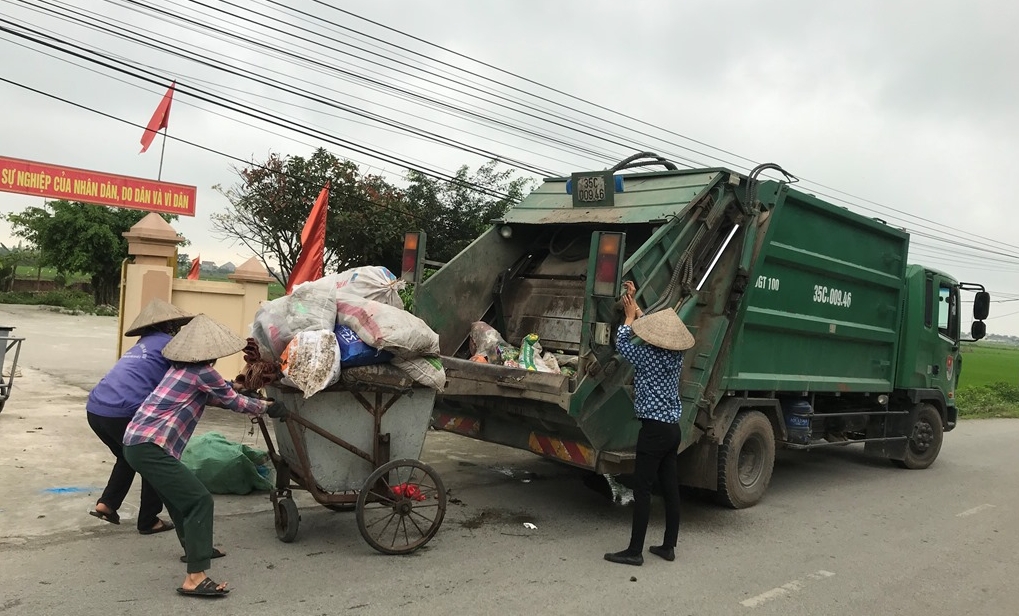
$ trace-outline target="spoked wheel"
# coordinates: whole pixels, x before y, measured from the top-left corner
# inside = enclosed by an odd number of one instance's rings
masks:
[[[277,501],[275,509],[275,527],[277,536],[280,541],[288,543],[293,542],[296,537],[299,527],[300,517],[298,509],[294,500],[290,498],[282,498]]]
[[[361,534],[367,543],[380,552],[388,554],[407,554],[424,545],[435,535],[443,519],[446,508],[446,491],[438,474],[428,465],[417,460],[402,459],[392,461],[376,469],[368,478],[359,494],[356,509],[357,522]]]

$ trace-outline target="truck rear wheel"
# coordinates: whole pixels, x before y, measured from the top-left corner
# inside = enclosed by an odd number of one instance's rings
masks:
[[[718,482],[717,495],[721,503],[735,509],[747,508],[756,504],[763,496],[770,482],[774,466],[776,446],[771,422],[761,411],[745,411],[737,415],[718,450]]]
[[[909,469],[924,469],[930,466],[938,456],[943,440],[944,428],[941,416],[935,407],[926,403],[920,403],[915,406],[910,416],[910,426],[905,451],[905,457],[901,460],[893,460],[898,466]]]

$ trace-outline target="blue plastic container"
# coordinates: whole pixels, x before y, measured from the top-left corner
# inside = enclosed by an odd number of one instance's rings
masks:
[[[786,441],[790,443],[803,444],[809,444],[811,437],[811,418],[813,411],[809,402],[805,399],[787,399],[782,401],[782,406],[787,433]]]

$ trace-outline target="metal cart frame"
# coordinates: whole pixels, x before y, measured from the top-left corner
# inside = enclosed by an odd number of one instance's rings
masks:
[[[289,408],[286,417],[280,420],[259,416],[254,419],[265,439],[269,455],[276,470],[276,487],[270,494],[274,512],[277,536],[281,541],[290,542],[296,538],[300,516],[292,496],[293,489],[304,489],[320,504],[337,511],[356,510],[358,526],[363,538],[376,550],[389,554],[405,554],[420,548],[435,535],[445,514],[447,497],[445,488],[438,474],[428,465],[414,459],[390,460],[390,434],[382,432],[382,419],[392,406],[411,389],[378,384],[365,385],[345,384],[341,390],[331,388],[324,391],[342,391],[350,394],[373,419],[372,444],[371,451],[365,451]],[[368,462],[373,470],[364,482],[362,489],[333,493],[322,489],[313,475],[309,453],[301,431],[301,426]],[[297,460],[287,461],[274,445],[267,421],[283,421],[297,454]]]
[[[14,327],[0,326],[0,411],[1,413],[10,396],[16,374],[18,361],[20,356],[21,344],[26,339],[11,336]],[[14,357],[12,361],[9,377],[4,378],[2,374],[2,369],[5,363],[7,354],[14,348]]]

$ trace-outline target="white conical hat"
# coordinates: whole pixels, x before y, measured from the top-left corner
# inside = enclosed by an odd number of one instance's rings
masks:
[[[190,320],[194,316],[161,299],[155,298],[146,305],[124,333],[125,336],[139,336],[149,327],[160,324],[177,321],[183,324]]]
[[[180,330],[164,348],[162,352],[163,356],[172,361],[193,363],[210,361],[239,352],[246,346],[246,341],[237,335],[224,325],[203,314],[199,314]]]
[[[660,311],[636,320],[632,325],[633,333],[649,344],[669,350],[684,351],[691,348],[695,344],[695,339],[673,309],[667,308]]]

